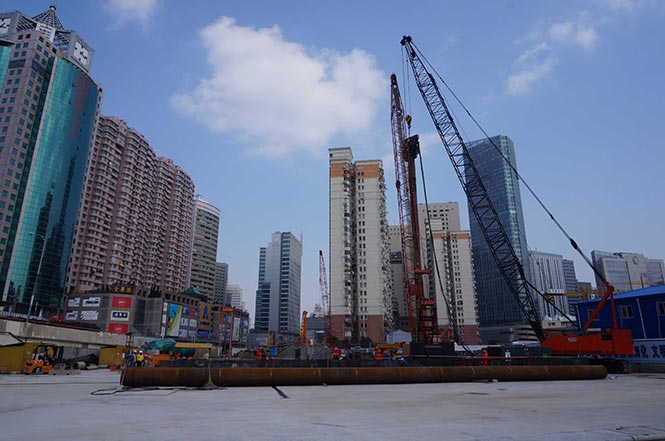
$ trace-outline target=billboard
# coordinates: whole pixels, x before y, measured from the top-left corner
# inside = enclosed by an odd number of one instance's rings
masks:
[[[67,311],[66,314],[65,319],[68,320],[77,320],[78,314],[78,312],[76,311]]]
[[[82,306],[85,307],[99,307],[101,302],[101,298],[99,297],[84,297],[82,302]]]
[[[80,320],[86,321],[97,320],[98,320],[99,311],[97,310],[85,310],[80,312]]]
[[[240,328],[241,320],[236,318],[233,322],[233,340],[235,341],[239,341],[240,337]]]
[[[166,323],[166,331],[165,336],[175,337],[179,336],[181,318],[183,309],[182,305],[174,304],[169,304],[168,309],[168,313]]]
[[[112,299],[112,307],[121,308],[130,308],[131,306],[131,300],[133,300],[129,297],[125,297],[115,296]]]
[[[111,320],[120,321],[129,321],[129,311],[120,311],[112,310],[111,313]]]
[[[68,299],[67,307],[79,307],[80,305],[80,298],[78,297],[74,298],[72,298]]]
[[[110,325],[109,323],[109,332],[119,334],[126,334],[128,331],[129,326],[130,325],[126,324],[111,323]]]

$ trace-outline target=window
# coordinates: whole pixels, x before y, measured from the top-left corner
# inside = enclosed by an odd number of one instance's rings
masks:
[[[661,316],[665,316],[665,302],[658,302],[657,305],[658,311],[658,315]]]
[[[624,318],[629,319],[634,317],[633,312],[632,306],[630,305],[620,306],[620,313],[622,318]]]

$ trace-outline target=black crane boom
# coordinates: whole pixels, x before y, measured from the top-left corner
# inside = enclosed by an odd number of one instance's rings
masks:
[[[517,301],[524,318],[532,328],[541,342],[545,337],[536,304],[530,290],[522,265],[491,201],[484,185],[434,78],[420,58],[413,45],[411,36],[404,36],[401,42],[405,49],[419,90],[467,198],[469,206],[480,227],[495,260],[498,268],[513,295]]]

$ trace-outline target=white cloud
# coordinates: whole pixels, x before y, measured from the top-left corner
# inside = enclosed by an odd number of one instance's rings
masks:
[[[520,95],[528,92],[534,83],[548,76],[552,71],[556,63],[555,59],[550,57],[537,64],[531,66],[509,76],[506,81],[506,92],[510,95]]]
[[[113,27],[118,28],[129,22],[137,21],[144,27],[148,26],[157,7],[160,0],[107,0],[105,7],[106,11],[114,17],[114,22]]]
[[[549,27],[548,32],[549,37],[553,40],[565,43],[574,44],[581,46],[586,49],[591,49],[598,39],[598,34],[593,26],[568,21],[553,24]]]
[[[544,42],[533,47],[528,49],[521,54],[517,59],[516,64],[519,64],[534,58],[543,52],[547,51],[551,47],[549,47],[548,43]]]
[[[172,96],[172,104],[182,112],[205,123],[212,130],[219,133],[230,133],[245,138],[255,146],[250,151],[263,156],[280,156],[299,150],[314,152],[325,148],[333,135],[340,133],[349,134],[367,129],[375,112],[377,102],[386,95],[388,89],[386,76],[377,69],[374,57],[357,48],[346,54],[327,50],[312,55],[301,44],[285,41],[278,26],[258,29],[236,25],[234,18],[222,17],[199,33],[208,52],[207,58],[213,72],[210,77],[202,79],[194,90]]]
[[[555,67],[562,51],[568,46],[578,46],[591,51],[600,38],[594,24],[596,23],[588,13],[582,12],[575,19],[544,25],[540,25],[533,29],[525,39],[520,39],[519,43],[526,41],[530,42],[530,47],[522,52],[514,63],[514,68],[520,70],[511,74],[505,81],[505,92],[510,95],[519,95],[527,93],[535,83],[548,77]]]
[[[441,140],[438,132],[431,131],[422,133],[419,137],[420,145],[420,150],[423,157],[428,156],[434,151],[441,146]]]

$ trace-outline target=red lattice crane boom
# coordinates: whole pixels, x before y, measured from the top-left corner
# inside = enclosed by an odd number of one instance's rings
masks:
[[[431,344],[436,330],[436,310],[434,300],[426,297],[424,292],[423,275],[430,271],[423,268],[420,243],[415,161],[419,152],[418,135],[407,137],[407,123],[395,74],[391,74],[391,122],[396,174],[396,185],[399,209],[400,229],[402,244],[402,262],[404,274],[404,280],[411,335],[414,341]]]

